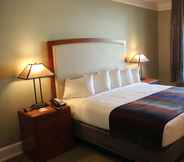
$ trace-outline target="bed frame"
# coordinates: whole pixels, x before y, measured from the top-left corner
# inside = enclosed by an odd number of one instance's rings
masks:
[[[123,138],[119,139],[118,138],[114,138],[110,135],[108,131],[94,127],[84,123],[74,120],[74,133],[76,137],[80,139],[103,148],[123,157],[131,160],[143,162],[179,162],[184,154],[184,138],[181,139],[177,141],[173,144],[165,148],[157,150],[151,148],[147,149],[139,145],[135,144],[128,140]],[[115,40],[99,38],[78,38],[76,39],[71,39],[59,40],[49,41],[47,45],[48,45],[48,49],[49,67],[53,72],[55,71],[54,64],[54,54],[53,47],[60,45],[78,44],[85,43],[101,43],[116,44],[123,45],[123,41],[119,40]],[[51,83],[52,97],[56,97],[56,85],[55,78],[51,78]]]

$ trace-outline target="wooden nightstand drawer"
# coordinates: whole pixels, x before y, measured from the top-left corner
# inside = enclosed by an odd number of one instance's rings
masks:
[[[66,112],[64,113],[60,111],[57,112],[52,114],[50,114],[46,117],[44,116],[38,119],[37,119],[36,123],[37,121],[37,127],[40,131],[38,132],[41,133],[41,136],[45,134],[50,134],[50,132],[52,132],[52,136],[55,132],[57,135],[58,131],[62,131],[62,134],[67,133],[69,132],[67,131],[63,131],[71,128],[71,118],[69,112],[67,114]]]
[[[55,113],[51,114],[50,114],[47,116],[43,116],[37,119],[36,122],[38,129],[42,130],[42,131],[46,130],[50,131],[52,129],[57,129],[58,127],[62,128],[62,126],[63,122],[62,122],[64,115],[62,113],[58,112]],[[39,132],[42,133],[41,131]]]
[[[64,152],[73,147],[74,143],[74,140],[72,130],[72,121],[70,113],[70,108],[66,106],[63,110],[56,110],[52,107],[48,107],[48,110],[44,112],[40,112],[37,110],[33,110],[32,112],[26,113],[22,111],[18,112],[20,124],[21,135],[23,142],[23,149],[26,155],[28,155],[31,159],[36,160],[44,161]]]

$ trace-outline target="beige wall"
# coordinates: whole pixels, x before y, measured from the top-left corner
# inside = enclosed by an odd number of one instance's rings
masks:
[[[159,61],[159,79],[165,81],[170,81],[170,30],[171,24],[170,26],[171,18],[171,11],[167,10],[169,11],[163,11],[159,12],[158,17],[158,37]]]
[[[157,76],[158,65],[157,36],[157,12],[149,10],[133,7],[126,5],[112,2],[111,0],[28,0],[1,0],[0,5],[0,33],[1,37],[0,42],[0,102],[0,147],[15,142],[19,140],[18,126],[18,122],[16,113],[17,109],[31,105],[34,101],[32,82],[17,80],[16,77],[17,73],[28,63],[41,61],[47,63],[46,41],[54,39],[58,39],[78,37],[105,37],[115,39],[127,39],[129,52],[136,51],[144,52],[150,58],[151,62],[147,64],[147,72],[150,76],[155,77]],[[49,83],[44,79],[44,93],[47,101],[50,97],[50,89],[45,86]]]

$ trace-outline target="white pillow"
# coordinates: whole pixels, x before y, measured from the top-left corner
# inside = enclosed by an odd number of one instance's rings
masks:
[[[105,91],[111,90],[110,89],[109,74],[109,72],[107,71],[101,71],[103,72],[99,72],[93,75],[94,87],[95,94]]]
[[[118,69],[114,69],[110,71],[109,72],[110,81],[111,89],[120,87],[121,85],[121,77],[120,70]]]
[[[93,95],[93,89],[92,76],[90,75],[83,75],[85,76],[75,79],[66,79],[65,83],[64,96],[63,98],[66,99],[74,98],[78,98],[87,97]]]
[[[133,68],[135,69],[131,69],[132,72],[133,82],[137,83],[135,82],[141,82],[140,78],[139,69],[137,68]]]
[[[121,75],[121,85],[123,86],[134,83],[133,78],[133,77],[131,69],[125,69],[120,71]]]

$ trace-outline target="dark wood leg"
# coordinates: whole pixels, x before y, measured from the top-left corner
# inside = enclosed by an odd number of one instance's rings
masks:
[[[34,160],[34,162],[48,162],[45,160]]]
[[[177,162],[182,162],[183,157],[181,157],[176,160],[174,161]]]
[[[175,162],[184,162],[184,155],[183,153],[180,157],[175,160]]]
[[[181,162],[181,160],[176,160],[173,162]]]

